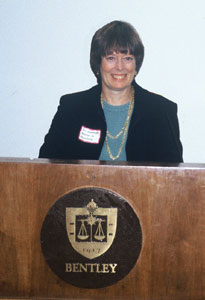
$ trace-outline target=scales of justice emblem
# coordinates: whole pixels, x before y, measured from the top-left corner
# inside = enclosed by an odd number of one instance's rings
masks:
[[[115,237],[117,225],[117,208],[106,208],[100,207],[95,203],[94,199],[91,199],[87,206],[78,208],[74,207],[66,207],[66,227],[69,240],[73,248],[79,253],[83,256],[89,259],[93,259],[100,256],[108,250],[112,244]]]

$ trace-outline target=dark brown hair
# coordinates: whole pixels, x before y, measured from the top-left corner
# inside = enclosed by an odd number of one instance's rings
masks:
[[[142,64],[144,56],[144,47],[140,38],[137,32],[134,27],[130,24],[126,22],[120,21],[112,21],[101,28],[97,30],[92,39],[91,45],[90,58],[90,65],[93,72],[97,78],[98,82],[100,82],[100,69],[101,61],[102,57],[114,52],[127,53],[134,55],[136,62],[136,69],[137,73],[138,73]]]

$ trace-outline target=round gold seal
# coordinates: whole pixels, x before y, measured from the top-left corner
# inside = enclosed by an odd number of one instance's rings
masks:
[[[132,208],[125,199],[112,191],[100,188],[92,187],[74,190],[68,193],[56,201],[47,214],[43,223],[41,233],[41,244],[43,253],[47,263],[55,274],[65,281],[73,285],[84,288],[99,288],[109,286],[122,279],[128,274],[135,264],[140,254],[142,242],[142,233],[139,219]]]

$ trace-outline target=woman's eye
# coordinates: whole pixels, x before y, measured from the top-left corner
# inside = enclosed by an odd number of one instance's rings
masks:
[[[124,59],[127,61],[132,61],[133,59],[134,58],[130,56],[126,56]]]
[[[116,58],[113,56],[108,56],[105,58],[109,61],[112,61]]]

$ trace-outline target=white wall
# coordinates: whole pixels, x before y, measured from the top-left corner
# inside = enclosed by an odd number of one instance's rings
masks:
[[[184,148],[184,162],[205,162],[205,136],[204,132],[205,124],[204,118],[205,106],[205,87],[204,83],[205,75],[205,0],[128,0],[124,1],[114,0],[99,0],[0,0],[0,156],[25,157],[33,158],[38,156],[38,150],[48,129],[59,102],[59,98],[63,94],[81,90],[88,88],[97,83],[89,67],[89,54],[91,38],[96,30],[108,22],[117,19],[128,21],[136,27],[144,43],[146,52],[144,63],[137,79],[138,83],[147,89],[163,95],[168,98],[178,103],[181,137]]]

